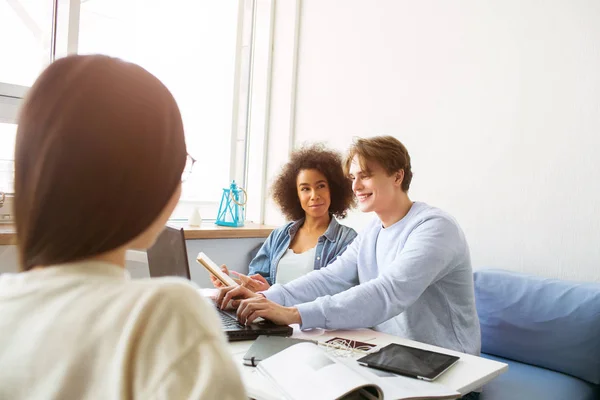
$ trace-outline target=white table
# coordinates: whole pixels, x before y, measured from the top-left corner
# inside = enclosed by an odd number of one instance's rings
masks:
[[[459,392],[463,395],[481,387],[508,369],[507,364],[430,345],[405,339],[368,329],[327,331],[320,329],[308,331],[300,331],[298,326],[294,326],[293,338],[317,340],[323,342],[336,336],[375,344],[382,347],[390,343],[396,343],[459,356],[460,360],[446,372],[435,381]],[[238,363],[247,392],[249,396],[258,400],[273,400],[282,398],[277,389],[259,373],[256,373],[256,368],[243,365],[243,357],[253,341],[230,342],[230,351]]]

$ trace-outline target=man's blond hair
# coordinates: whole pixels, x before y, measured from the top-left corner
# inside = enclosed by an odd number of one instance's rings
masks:
[[[400,170],[404,170],[404,178],[402,182],[402,191],[408,192],[412,178],[411,163],[409,154],[405,146],[397,139],[391,136],[376,136],[369,138],[357,138],[349,149],[344,164],[344,170],[347,175],[349,174],[350,166],[355,156],[357,156],[362,170],[368,173],[367,162],[375,162],[382,166],[389,175],[395,174]]]

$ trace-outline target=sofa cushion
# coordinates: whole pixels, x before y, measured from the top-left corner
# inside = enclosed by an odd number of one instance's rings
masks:
[[[509,364],[508,371],[502,374],[483,387],[480,400],[532,400],[536,399],[553,400],[597,400],[600,395],[600,386],[594,385],[569,375],[530,365],[493,356],[482,354],[483,357]]]
[[[475,292],[477,309],[481,325],[482,345],[482,352],[488,353],[569,374],[595,384],[600,384],[600,283],[581,283],[542,278],[503,270],[480,270],[475,273]]]

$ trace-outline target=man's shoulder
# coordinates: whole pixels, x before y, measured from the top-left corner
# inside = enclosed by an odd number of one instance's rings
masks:
[[[376,216],[375,216],[365,223],[362,227],[357,235],[359,238],[363,238],[368,237],[371,235],[377,235],[377,233],[381,228],[382,227],[382,223],[380,219]]]
[[[468,246],[464,232],[454,217],[449,213],[439,208],[431,206],[421,202],[420,208],[413,218],[412,225],[410,229],[410,236],[417,235],[420,237],[427,238],[426,240],[441,243],[453,243],[453,246],[458,246],[457,249],[463,249],[462,254],[468,251]]]
[[[420,225],[424,223],[443,226],[447,225],[459,227],[458,223],[454,217],[448,212],[437,207],[431,206],[425,203],[421,202],[416,202],[412,205],[416,208],[412,218],[415,223]]]

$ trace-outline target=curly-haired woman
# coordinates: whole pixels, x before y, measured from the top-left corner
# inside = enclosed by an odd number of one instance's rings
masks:
[[[312,145],[293,152],[290,159],[274,182],[272,189],[273,199],[290,222],[272,232],[249,265],[249,277],[235,272],[241,284],[254,291],[267,290],[273,283],[285,284],[312,271],[326,267],[340,255],[357,235],[353,229],[340,224],[335,220],[345,218],[348,208],[354,204],[354,198],[350,182],[345,175],[342,166],[341,157],[337,152],[327,149],[320,145]],[[217,280],[211,276],[213,283],[216,287],[222,286]],[[228,273],[227,266],[222,266],[223,270]]]

